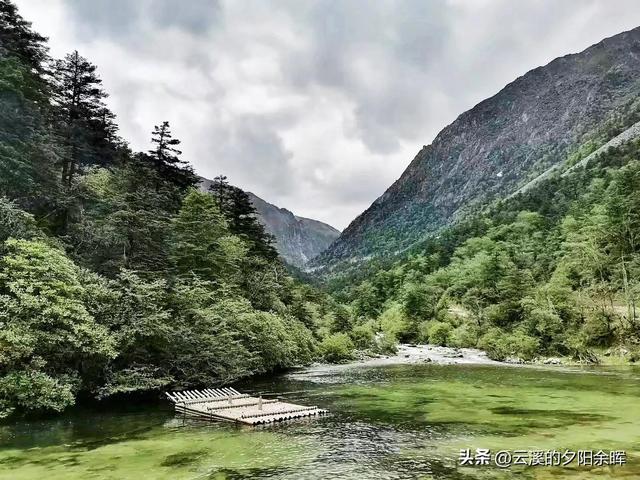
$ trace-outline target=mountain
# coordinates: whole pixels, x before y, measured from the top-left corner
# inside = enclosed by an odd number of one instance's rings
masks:
[[[274,237],[276,249],[282,258],[289,264],[299,268],[304,268],[310,260],[314,258],[327,248],[340,234],[338,230],[329,225],[319,221],[297,216],[287,209],[278,207],[262,199],[251,192],[246,192],[257,212],[257,217],[264,226],[267,232]],[[202,177],[200,185],[202,189],[207,191],[212,181]]]
[[[274,236],[277,250],[284,259],[292,265],[301,268],[327,248],[340,234],[338,230],[329,225],[319,221],[297,216],[285,208],[280,208],[265,201],[252,193],[247,192],[258,213],[258,217],[270,234]]]
[[[313,262],[316,266],[325,267],[400,252],[475,208],[512,194],[556,166],[578,160],[640,120],[640,27],[603,40],[580,53],[557,58],[545,66],[534,69],[509,84],[494,96],[481,102],[442,130],[431,144],[422,148],[398,180],[363,213],[357,217],[331,246]]]

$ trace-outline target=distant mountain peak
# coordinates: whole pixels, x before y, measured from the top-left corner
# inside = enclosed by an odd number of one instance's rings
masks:
[[[327,224],[319,221],[298,216],[286,208],[276,206],[264,200],[251,192],[246,192],[257,212],[258,218],[268,233],[274,237],[276,249],[282,258],[289,264],[301,269],[305,269],[308,262],[313,259],[328,247],[341,234],[338,230]],[[201,177],[200,189],[207,191],[212,181]]]
[[[270,234],[274,236],[277,250],[288,263],[299,268],[305,268],[306,264],[322,252],[339,236],[340,232],[333,227],[320,221],[298,216],[286,208],[278,207],[264,200],[252,193],[247,192],[257,212],[260,220]]]

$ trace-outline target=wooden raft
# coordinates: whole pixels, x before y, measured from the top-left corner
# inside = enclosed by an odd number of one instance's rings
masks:
[[[195,417],[211,420],[224,420],[254,425],[265,424],[298,418],[325,414],[328,412],[315,406],[309,407],[288,403],[275,399],[264,399],[243,394],[232,388],[193,390],[166,393],[166,395],[174,404],[176,412]]]

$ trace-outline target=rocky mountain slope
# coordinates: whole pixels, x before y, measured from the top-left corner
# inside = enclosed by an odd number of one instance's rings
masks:
[[[458,117],[453,123],[442,130],[431,144],[422,148],[399,179],[361,215],[355,219],[334,243],[313,264],[323,267],[399,252],[459,217],[467,210],[509,195],[555,165],[562,164],[589,146],[595,148],[605,143],[638,121],[640,85],[640,27],[604,40],[580,53],[564,56],[531,71],[509,84],[498,93]]]
[[[274,236],[277,250],[286,262],[300,268],[304,268],[308,261],[314,258],[323,251],[339,236],[340,232],[328,224],[315,220],[297,216],[285,208],[280,208],[265,201],[248,191],[249,196],[257,212],[260,220],[270,234]]]
[[[287,209],[278,207],[262,199],[251,192],[246,192],[257,212],[258,218],[268,233],[274,237],[276,249],[280,255],[287,263],[303,270],[309,261],[317,256],[323,251],[340,235],[340,231],[325,223],[311,219],[297,216]],[[200,189],[207,192],[212,181],[201,177]]]

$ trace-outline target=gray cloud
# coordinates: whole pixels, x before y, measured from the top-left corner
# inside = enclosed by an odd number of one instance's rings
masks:
[[[266,188],[275,195],[284,196],[293,193],[294,180],[290,175],[292,153],[286,149],[281,138],[273,127],[272,122],[268,117],[247,115],[232,122],[225,131],[209,132],[208,141],[203,142],[204,150],[197,155],[202,158],[206,158],[208,151],[212,155],[213,163],[216,170],[210,169],[210,176],[221,174],[228,175],[231,180],[245,177],[248,172],[256,179],[257,183],[251,188],[259,190]],[[207,136],[205,131],[202,136]]]
[[[205,34],[215,23],[220,11],[220,5],[217,0],[191,0],[187,1],[167,0],[67,0],[68,12],[78,33],[85,38],[91,38],[97,35],[105,36],[116,42],[123,40],[117,36],[124,36],[125,41],[130,41],[132,36],[139,32],[142,23],[150,23],[153,27],[161,29],[168,28],[178,28],[195,35]]]
[[[49,39],[54,56],[76,48],[98,65],[123,134],[136,149],[147,149],[152,126],[165,119],[169,120],[187,158],[204,177],[225,173],[232,182],[298,214],[344,227],[402,173],[417,151],[455,117],[527,71],[565,54],[579,51],[606,37],[640,25],[640,8],[635,0],[522,0],[379,0],[374,2],[318,0],[16,0],[21,11]]]

